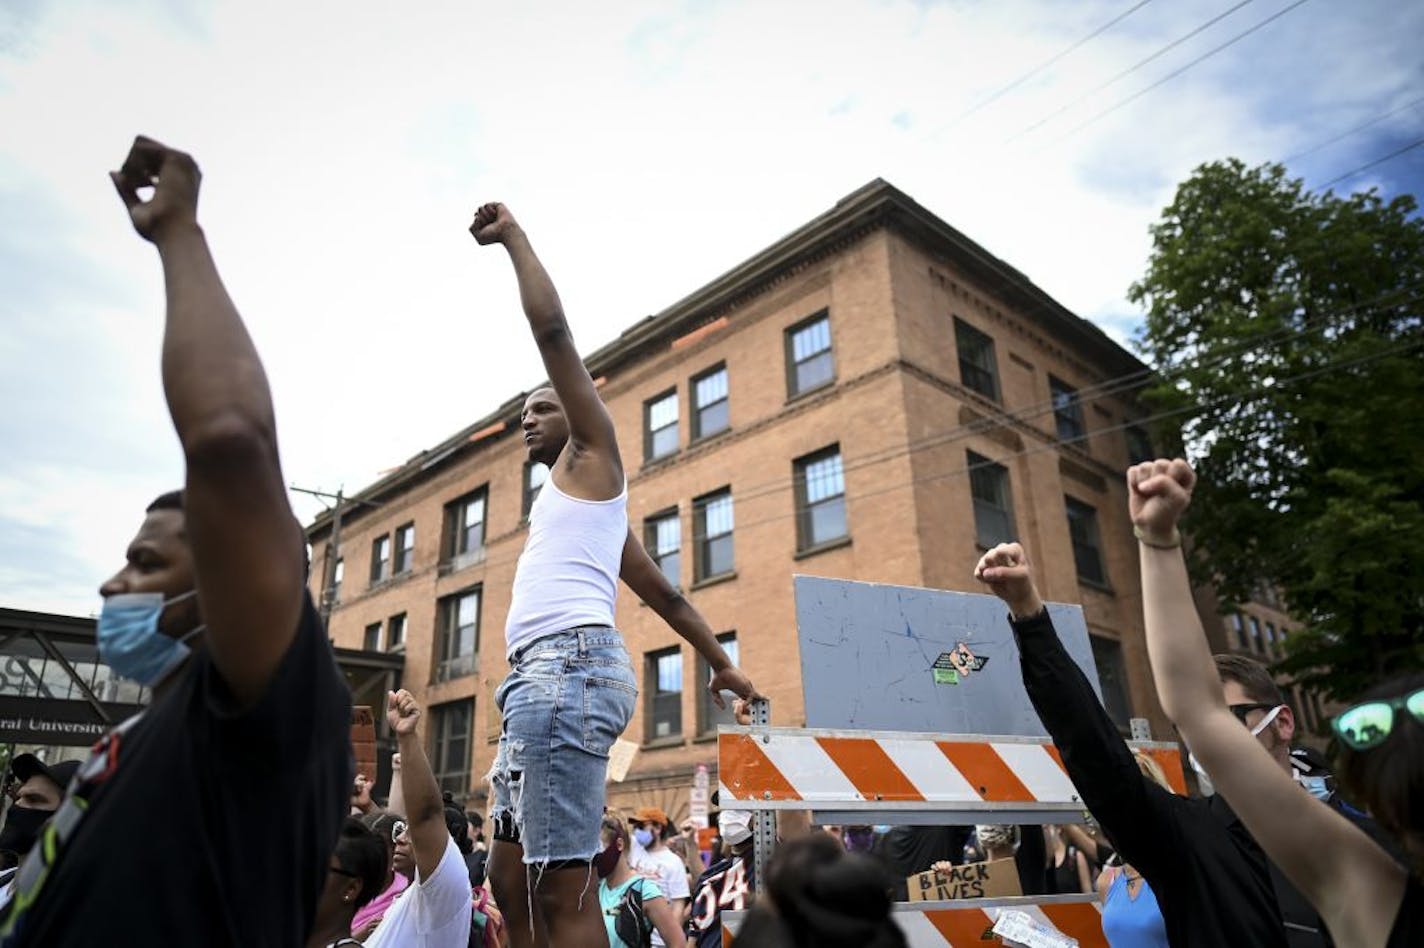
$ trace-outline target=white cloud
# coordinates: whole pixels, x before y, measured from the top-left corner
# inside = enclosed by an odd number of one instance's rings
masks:
[[[1420,84],[1415,38],[1424,19],[1383,0],[1348,5],[1307,4],[1246,41],[1059,144],[1046,144],[1076,123],[1285,5],[1254,4],[1034,134],[1006,145],[1015,132],[1220,11],[1206,1],[1148,6],[988,107],[957,121],[969,108],[1124,9],[1115,2],[729,2],[557,4],[217,1],[195,12],[187,3],[89,2],[12,4],[0,25],[0,169],[43,199],[26,204],[20,234],[58,228],[63,239],[25,244],[26,285],[0,304],[6,327],[31,327],[4,340],[27,385],[62,403],[43,437],[15,422],[0,510],[27,509],[26,521],[78,550],[96,574],[83,588],[35,594],[30,572],[0,565],[0,600],[17,605],[85,600],[120,551],[140,504],[181,476],[157,382],[162,285],[154,253],[130,231],[103,171],[118,164],[132,135],[142,131],[194,152],[206,172],[201,212],[225,278],[263,354],[274,389],[288,479],[311,487],[359,486],[485,412],[541,375],[501,253],[475,247],[464,229],[477,202],[505,199],[525,224],[558,282],[582,346],[589,350],[731,267],[877,175],[888,179],[1121,340],[1132,326],[1124,294],[1149,252],[1147,227],[1193,165],[1232,153],[1254,161],[1285,155],[1404,99],[1389,98]],[[120,469],[54,467],[55,443],[111,445],[126,436],[134,446]],[[1322,175],[1368,159],[1368,135],[1311,158]]]

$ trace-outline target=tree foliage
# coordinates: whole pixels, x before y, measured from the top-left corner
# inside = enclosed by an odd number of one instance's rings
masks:
[[[1342,196],[1310,193],[1279,164],[1251,168],[1233,159],[1201,166],[1182,185],[1152,232],[1154,245],[1147,272],[1129,293],[1148,312],[1139,345],[1161,374],[1146,396],[1158,411],[1171,417],[1170,438],[1180,438],[1200,475],[1190,518],[1196,576],[1215,583],[1228,609],[1267,585],[1282,592],[1290,612],[1307,627],[1289,638],[1279,670],[1330,697],[1347,701],[1369,684],[1396,672],[1424,668],[1424,231],[1411,196],[1384,201],[1374,192]]]

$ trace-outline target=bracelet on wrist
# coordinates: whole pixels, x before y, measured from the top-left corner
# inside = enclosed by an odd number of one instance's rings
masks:
[[[1169,537],[1166,542],[1150,536],[1139,526],[1133,525],[1133,536],[1143,545],[1157,549],[1173,549],[1180,548],[1182,544],[1182,539],[1178,529],[1174,526]]]

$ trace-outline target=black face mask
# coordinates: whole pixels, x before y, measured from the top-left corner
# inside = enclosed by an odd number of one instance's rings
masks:
[[[54,811],[11,805],[3,823],[0,827],[0,853],[13,854],[22,859],[34,846],[44,825],[53,816]]]
[[[615,840],[604,850],[593,857],[592,864],[600,879],[607,878],[617,866],[621,851]]]

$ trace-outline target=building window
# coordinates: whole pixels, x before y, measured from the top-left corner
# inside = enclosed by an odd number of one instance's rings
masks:
[[[788,330],[786,334],[786,349],[788,384],[788,397],[793,397],[832,382],[834,378],[834,367],[830,329],[828,315],[824,312]]]
[[[1057,437],[1062,441],[1075,441],[1080,440],[1086,435],[1081,404],[1078,398],[1077,390],[1057,378],[1050,375],[1049,382],[1056,427]]]
[[[405,612],[389,618],[387,625],[387,633],[386,646],[387,650],[396,650],[404,647],[407,618]]]
[[[465,794],[469,789],[472,743],[473,698],[439,705],[432,708],[432,724],[431,731],[433,738],[432,770],[441,791],[457,795]]]
[[[695,572],[697,581],[732,572],[734,563],[733,534],[733,500],[729,487],[694,500],[694,527],[697,538],[695,546]]]
[[[409,572],[413,567],[415,539],[415,525],[411,523],[398,528],[395,533],[395,564],[394,573],[399,574]]]
[[[1138,464],[1155,459],[1155,452],[1149,436],[1146,430],[1136,425],[1128,425],[1124,430],[1128,458],[1129,464]]]
[[[344,577],[344,557],[338,557],[333,571],[332,598],[333,603],[340,601],[341,589]]]
[[[733,725],[735,720],[732,708],[736,696],[727,691],[722,695],[726,703],[726,708],[720,710],[713,701],[710,694],[703,685],[711,679],[711,669],[706,660],[699,655],[697,661],[697,687],[699,718],[699,733],[704,734],[714,733],[720,724]],[[717,636],[717,640],[734,665],[740,664],[738,645],[735,632],[730,632]]]
[[[682,732],[682,718],[681,699],[683,687],[682,660],[681,648],[674,648],[649,654],[647,660],[648,691],[649,695],[648,722],[648,741],[680,736]]]
[[[693,378],[691,385],[693,397],[692,439],[705,438],[729,428],[729,389],[727,369],[722,365]]]
[[[443,598],[440,603],[440,629],[434,681],[441,682],[473,674],[475,670],[480,612],[480,589],[474,589]]]
[[[1113,722],[1124,734],[1130,730],[1130,710],[1127,695],[1127,684],[1121,644],[1116,640],[1090,633],[1090,644],[1101,687],[1104,706]]]
[[[1276,629],[1272,622],[1265,622],[1265,636],[1268,654],[1274,655],[1276,644]]]
[[[1102,559],[1095,508],[1069,497],[1065,497],[1068,523],[1077,573],[1080,581],[1101,586],[1108,585]]]
[[[1253,649],[1259,653],[1264,653],[1264,647],[1261,624],[1257,618],[1253,616],[1248,619],[1251,627]]]
[[[485,524],[487,500],[487,488],[481,488],[446,505],[447,541],[447,560],[482,552],[485,540]]]
[[[367,651],[375,651],[380,650],[380,644],[382,625],[379,621],[368,625],[365,628],[363,642],[363,649]]]
[[[663,457],[676,452],[678,445],[678,404],[677,393],[675,388],[644,403],[645,425],[645,460],[651,460]]]
[[[798,520],[798,550],[807,550],[847,536],[847,524],[843,467],[838,445],[794,461],[794,474],[797,496]]]
[[[373,541],[371,561],[370,580],[373,585],[383,581],[390,576],[391,541],[389,535],[382,535]]]
[[[1233,613],[1231,617],[1234,630],[1236,634],[1238,644],[1240,648],[1249,648],[1250,644],[1246,633],[1245,624],[1243,617],[1240,613]]]
[[[968,388],[996,402],[999,398],[998,382],[993,340],[984,333],[955,317],[954,325],[961,381]]]
[[[1005,467],[971,451],[967,453],[970,484],[976,530],[976,543],[982,548],[987,550],[1001,543],[1013,542],[1015,535],[1009,480],[1009,472]]]
[[[525,466],[523,509],[523,518],[527,520],[533,505],[549,476],[549,467],[542,462],[530,461]]]
[[[651,558],[673,586],[680,586],[680,561],[681,527],[677,509],[673,508],[645,519],[645,546]]]

